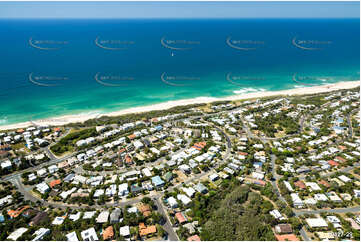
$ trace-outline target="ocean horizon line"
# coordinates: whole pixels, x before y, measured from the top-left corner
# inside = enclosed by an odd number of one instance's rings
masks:
[[[1,17],[0,15],[0,20],[33,20],[31,19],[38,20],[135,20],[139,21],[150,20],[169,20],[167,19],[176,20],[213,20],[211,19],[218,20],[223,20],[221,19],[228,20],[258,20],[256,19],[263,20],[265,19],[270,20],[290,20],[288,19],[297,20],[323,20],[327,21],[332,20],[348,20],[352,19],[356,20],[360,20],[360,17],[330,17],[191,17],[182,18],[184,17],[150,17],[146,18],[130,17],[111,17],[103,18],[105,17],[97,18],[92,17],[90,18],[80,17],[76,18],[72,17],[73,18],[63,17]]]

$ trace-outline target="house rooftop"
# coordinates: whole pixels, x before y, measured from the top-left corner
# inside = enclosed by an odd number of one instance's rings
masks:
[[[140,229],[139,234],[141,236],[146,236],[150,234],[156,233],[157,231],[157,229],[155,225],[153,225]]]
[[[163,186],[165,184],[164,181],[159,177],[161,176],[157,176],[150,178],[152,179],[152,183],[156,186]]]
[[[300,180],[296,182],[293,184],[301,189],[305,189],[306,187],[305,183],[302,181]]]
[[[276,239],[279,241],[299,241],[299,240],[295,234],[286,234],[284,235],[275,235]]]
[[[175,214],[175,216],[179,223],[183,223],[187,221],[187,220],[183,214],[184,213],[178,212]]]
[[[188,236],[187,241],[201,241],[200,237],[198,235],[194,235],[189,237]]]
[[[114,235],[114,231],[112,226],[108,226],[103,232],[103,240],[105,240],[112,239]]]

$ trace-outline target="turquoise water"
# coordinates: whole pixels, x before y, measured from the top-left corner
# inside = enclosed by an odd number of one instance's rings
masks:
[[[221,97],[243,93],[267,90],[282,90],[303,86],[316,85],[360,79],[359,19],[281,19],[267,20],[261,19],[205,20],[0,20],[1,45],[0,72],[0,125],[3,125],[69,114],[107,112],[175,100],[199,97]]]

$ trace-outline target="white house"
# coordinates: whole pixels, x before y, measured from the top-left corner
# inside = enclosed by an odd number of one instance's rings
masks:
[[[6,160],[1,163],[1,168],[4,169],[11,169],[12,165],[10,160]]]
[[[181,201],[184,205],[188,205],[191,201],[191,199],[185,195],[183,194],[178,194],[177,197],[177,199]]]
[[[188,197],[193,197],[196,192],[192,187],[186,188],[187,187],[182,187],[182,191],[186,193]]]
[[[328,225],[326,221],[322,218],[308,218],[307,220],[306,218],[306,223],[312,228],[317,228],[328,227]]]
[[[130,230],[129,226],[122,226],[124,227],[120,227],[119,234],[125,238],[129,237],[130,235]]]
[[[70,241],[79,241],[77,235],[75,231],[72,232],[67,234],[66,233],[67,240]]]
[[[127,183],[122,183],[124,184],[120,184],[118,187],[118,196],[122,197],[123,196],[127,196],[125,195],[129,194],[128,185]]]
[[[36,184],[36,189],[42,194],[43,194],[50,190],[49,186],[44,182],[42,183],[41,183],[37,185]]]
[[[304,204],[300,197],[299,197],[297,193],[292,193],[290,194],[293,202],[293,206],[297,208],[302,208]]]
[[[95,241],[99,240],[97,236],[97,234],[93,226],[92,228],[90,228],[81,232],[81,236],[84,241]]]
[[[174,197],[169,197],[168,199],[168,203],[171,208],[177,208],[178,207],[178,203]]]

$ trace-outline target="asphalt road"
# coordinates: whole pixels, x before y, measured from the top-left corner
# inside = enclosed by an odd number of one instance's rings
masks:
[[[276,194],[281,201],[287,204],[287,203],[286,199],[282,196],[278,188],[277,183],[279,176],[276,172],[275,165],[276,156],[273,153],[271,156],[271,160],[272,174],[274,179],[271,182],[272,186],[273,186],[276,193]]]
[[[356,206],[358,207],[345,208],[327,209],[309,210],[300,210],[298,211],[294,210],[294,211],[297,217],[298,216],[306,214],[318,214],[326,212],[329,213],[343,213],[352,212],[350,213],[360,212],[360,206]]]
[[[174,241],[178,241],[180,240],[178,236],[174,230],[170,221],[168,214],[165,209],[162,200],[161,202],[161,197],[157,197],[159,198],[154,199],[156,206],[157,204],[158,212],[166,219],[166,223],[162,225],[168,235],[168,240]]]
[[[308,236],[303,226],[300,231],[300,233],[304,241],[311,241],[311,240]]]

